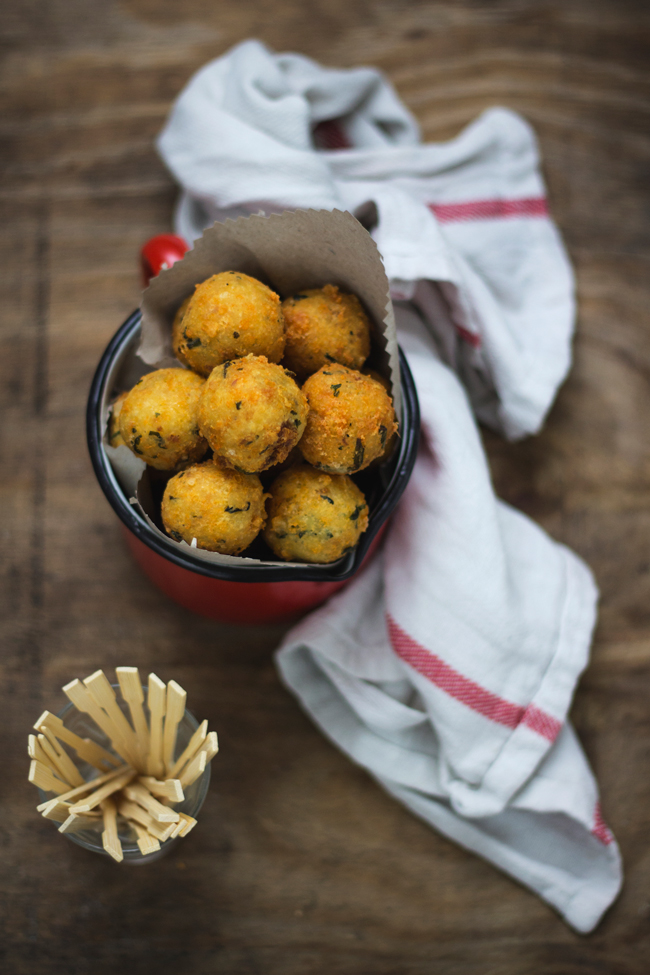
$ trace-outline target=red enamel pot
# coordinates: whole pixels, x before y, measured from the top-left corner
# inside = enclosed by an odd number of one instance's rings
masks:
[[[138,376],[125,383],[134,362],[140,336],[140,311],[135,311],[120,327],[103,354],[92,382],[87,405],[87,437],[90,455],[98,481],[108,500],[123,524],[128,545],[135,559],[147,576],[170,598],[193,612],[228,623],[265,623],[291,619],[320,604],[349,581],[376,548],[390,516],[404,491],[415,462],[419,436],[419,410],[415,386],[406,360],[400,349],[402,407],[399,442],[390,459],[380,466],[360,472],[354,478],[364,492],[370,508],[368,528],[354,549],[333,564],[294,566],[244,563],[240,566],[220,565],[201,560],[151,528],[120,487],[102,443],[107,406],[118,387],[128,388]],[[271,552],[255,551],[253,558],[275,560]],[[178,239],[176,260],[182,258],[184,242]]]

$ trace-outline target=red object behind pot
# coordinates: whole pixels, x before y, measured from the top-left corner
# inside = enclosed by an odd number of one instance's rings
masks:
[[[183,258],[189,247],[183,238],[173,234],[161,234],[150,239],[143,247],[140,254],[143,279],[146,288],[151,278],[157,276],[163,268],[167,268]]]

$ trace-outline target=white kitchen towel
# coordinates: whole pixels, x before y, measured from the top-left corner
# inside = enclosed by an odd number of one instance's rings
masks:
[[[424,431],[414,473],[392,522],[382,553],[342,592],[291,630],[276,655],[280,675],[324,733],[393,795],[444,834],[496,864],[549,901],[580,933],[592,930],[621,887],[622,871],[618,847],[601,816],[596,783],[567,716],[577,678],[586,664],[598,597],[590,571],[570,550],[554,542],[532,521],[494,497],[480,439],[463,389],[449,369],[436,359],[430,337],[413,312],[397,307],[398,329],[419,393]]]
[[[567,717],[576,682],[586,663],[596,611],[597,591],[586,565],[524,516],[495,498],[473,413],[514,437],[537,430],[569,365],[573,318],[572,275],[546,207],[533,134],[520,118],[500,108],[486,113],[451,143],[419,146],[416,125],[381,75],[369,69],[333,72],[297,55],[274,55],[252,40],[205,67],[190,82],[176,104],[158,145],[184,189],[176,230],[192,239],[213,219],[300,207],[346,207],[372,226],[397,302],[398,335],[414,374],[422,411],[423,435],[416,467],[380,554],[348,588],[289,632],[276,657],[280,675],[324,733],[389,791],[444,834],[495,863],[548,901],[580,932],[590,931],[619,891],[622,875],[619,851],[600,814],[596,784]]]
[[[429,325],[439,333],[440,352],[464,382],[478,417],[513,439],[537,431],[569,366],[574,313],[573,278],[558,234],[549,217],[534,135],[526,122],[508,109],[490,109],[449,143],[420,145],[417,125],[380,72],[365,68],[348,71],[326,69],[299,54],[276,55],[251,39],[200,69],[180,95],[158,141],[160,153],[184,191],[177,214],[176,231],[191,242],[212,222],[260,211],[268,213],[301,207],[348,209],[371,226],[396,297],[414,298]],[[316,150],[316,144],[353,148]]]

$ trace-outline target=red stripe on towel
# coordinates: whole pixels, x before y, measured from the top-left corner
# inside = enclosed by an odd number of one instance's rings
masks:
[[[391,616],[387,614],[388,631],[392,646],[398,656],[444,692],[490,720],[515,730],[522,723],[547,740],[554,741],[561,728],[560,722],[534,705],[525,708],[503,699],[457,671],[408,635]]]
[[[543,196],[508,200],[504,199],[478,200],[452,204],[428,204],[428,206],[440,222],[444,223],[491,219],[502,219],[516,217],[547,217],[549,213],[546,199]]]
[[[522,722],[529,728],[550,741],[554,741],[560,732],[562,725],[558,720],[540,709],[531,703],[526,709],[523,715]]]
[[[600,803],[597,802],[594,813],[594,826],[591,831],[594,836],[602,843],[605,845],[610,845],[614,838],[611,832],[604,821],[601,811]]]
[[[481,344],[481,337],[478,335],[469,331],[462,326],[456,325],[455,327],[457,332],[461,339],[470,345],[475,348],[480,348]]]

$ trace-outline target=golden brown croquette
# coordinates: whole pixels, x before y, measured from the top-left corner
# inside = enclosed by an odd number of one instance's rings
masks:
[[[364,495],[348,476],[325,474],[306,465],[299,465],[280,474],[271,485],[267,524],[263,534],[266,542],[277,556],[285,560],[325,564],[335,561],[356,544],[368,525],[368,508]]]
[[[309,414],[305,431],[300,443],[300,449],[304,457],[312,466],[331,473],[343,474],[362,470],[383,453],[388,442],[397,428],[392,400],[380,382],[339,364],[322,368],[305,382],[303,389],[309,404]]]
[[[194,373],[180,368],[164,368],[144,375],[127,395],[122,404],[119,416],[119,425],[121,436],[128,447],[150,466],[162,470],[173,470],[200,460],[208,449],[208,444],[199,432],[197,415],[199,395],[206,381]]]
[[[206,382],[200,398],[198,417],[200,431],[214,451],[214,463],[249,473],[256,473],[284,460],[300,438],[305,428],[308,410],[306,398],[289,374],[280,366],[269,362],[264,356],[250,356],[225,362],[214,369]]]
[[[178,358],[205,377],[218,365],[226,361],[252,354],[266,356],[270,362],[279,362],[283,356],[285,344],[285,323],[278,295],[260,281],[241,272],[227,271],[212,276],[198,285],[179,321],[180,309],[175,320],[172,339],[174,351]]]
[[[369,467],[373,468],[387,461],[392,455],[397,445],[398,439],[397,429],[391,436],[387,438],[385,448],[379,457],[372,461]],[[390,384],[387,378],[373,368],[362,368],[361,373],[379,382],[390,396]]]
[[[320,289],[311,289],[303,291],[285,300],[282,307],[286,323],[286,346],[283,364],[302,378],[309,376],[328,363],[336,362],[355,369],[360,369],[370,353],[370,328],[369,321],[356,295],[343,293],[334,285],[328,285]]]
[[[195,465],[171,478],[166,486],[161,509],[163,524],[169,535],[177,541],[184,540],[191,545],[194,538],[198,548],[227,555],[237,555],[250,545],[264,525],[266,518],[264,503],[266,497],[259,479],[256,475],[240,473],[230,469],[221,469],[210,460],[201,464]]]

